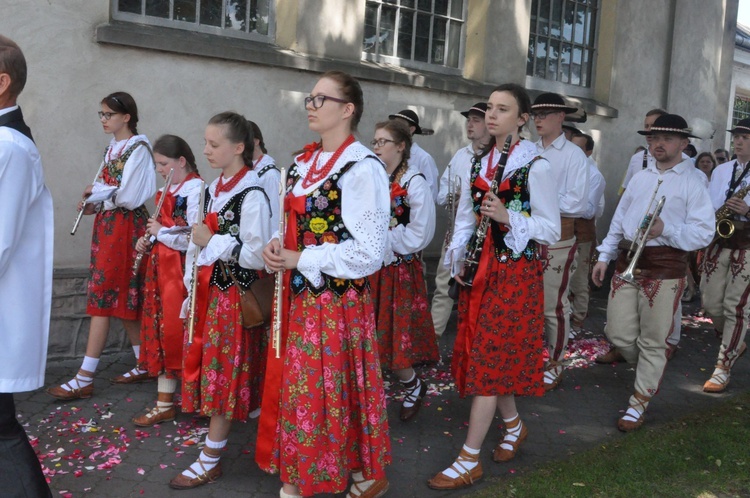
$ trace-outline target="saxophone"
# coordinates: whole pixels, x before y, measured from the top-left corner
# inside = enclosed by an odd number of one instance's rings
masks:
[[[734,214],[726,204],[726,203],[718,209],[715,214],[716,226],[716,232],[717,236],[726,239],[730,238],[734,234],[735,228],[734,222],[731,218]],[[731,198],[743,199],[750,191],[750,183],[734,193]]]

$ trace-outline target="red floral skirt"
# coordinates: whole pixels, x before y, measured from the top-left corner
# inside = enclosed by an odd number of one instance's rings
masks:
[[[385,467],[391,462],[389,433],[385,398],[375,338],[374,314],[368,290],[360,294],[350,288],[341,298],[329,290],[316,298],[306,291],[291,299],[276,439],[272,453],[270,472],[280,471],[281,482],[297,485],[305,497],[321,493],[340,493],[347,489],[350,472],[361,468],[367,480],[385,478]]]
[[[544,394],[543,377],[544,296],[543,291],[543,274],[541,262],[537,260],[530,261],[523,257],[517,261],[499,262],[491,247],[491,256],[486,258],[484,278],[475,278],[473,287],[463,287],[460,293],[458,307],[458,330],[452,361],[452,371],[460,395],[500,396],[505,395],[528,396],[540,396]]]
[[[208,287],[207,308],[199,337],[195,338],[191,347],[187,345],[187,332],[184,336],[186,356],[199,355],[199,372],[190,372],[187,366],[183,373],[182,394],[182,412],[198,412],[203,416],[223,415],[229,420],[244,421],[252,411],[260,406],[265,365],[265,351],[268,339],[265,327],[243,328],[239,295],[234,284],[224,292],[214,286]]]
[[[139,362],[139,368],[147,370],[152,377],[164,373],[169,378],[178,377],[182,369],[184,322],[180,317],[181,306],[187,294],[183,280],[184,254],[157,242],[148,258],[143,287],[143,310],[141,322],[141,344]]]
[[[373,305],[376,312],[376,326],[378,347],[381,365],[392,370],[407,369],[420,362],[438,362],[440,357],[437,341],[427,299],[427,291],[422,269],[422,262],[415,258],[410,261],[402,261],[399,265],[387,265],[370,278],[373,288]]]
[[[140,285],[145,268],[142,264],[139,274],[133,276],[132,267],[136,256],[135,245],[138,239],[145,233],[148,213],[144,207],[131,211],[120,208],[101,212],[96,215],[93,228],[90,269],[86,313],[91,316],[115,317],[127,320],[136,320],[140,318],[141,306],[141,290]]]

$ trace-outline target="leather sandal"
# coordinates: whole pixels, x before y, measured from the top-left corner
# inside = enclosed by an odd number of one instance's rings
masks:
[[[613,345],[610,350],[605,354],[596,357],[594,361],[598,364],[609,364],[622,362],[626,361],[620,350]]]
[[[429,488],[439,490],[449,490],[462,488],[470,486],[483,477],[483,472],[481,463],[479,460],[479,455],[471,455],[462,449],[459,455],[450,468],[459,475],[455,478],[451,478],[442,472],[440,472],[427,482]],[[476,466],[469,471],[463,464],[465,462],[477,462]]]
[[[203,464],[208,463],[198,458],[197,461],[203,472],[198,474],[190,467],[186,470],[196,477],[188,477],[180,473],[169,482],[169,486],[173,489],[182,490],[195,488],[216,480],[222,476],[221,462],[219,461],[214,467],[209,470],[206,470]]]
[[[353,481],[352,485],[345,498],[379,498],[385,495],[389,488],[389,481],[383,477],[382,479],[372,480]],[[372,482],[369,486],[365,487],[362,485],[367,482]]]
[[[550,360],[545,367],[544,378],[544,389],[546,392],[553,390],[559,386],[562,380],[562,375],[564,370],[564,366],[561,362]]]
[[[151,427],[159,423],[173,421],[176,417],[177,412],[174,406],[170,407],[166,410],[161,411],[157,405],[144,414],[133,418],[132,421],[137,427]]]
[[[620,431],[625,432],[630,432],[638,429],[644,424],[644,415],[648,404],[651,398],[636,392],[632,396],[636,398],[636,405],[630,405],[625,414],[618,421],[617,426]],[[631,409],[639,415],[636,416],[630,413]]]
[[[80,399],[86,399],[91,397],[93,393],[93,382],[85,386],[81,387],[76,377],[70,381],[66,382],[60,386],[51,387],[46,390],[47,393],[57,399],[65,401]],[[74,387],[73,381],[77,387]],[[66,386],[69,389],[65,389]]]
[[[514,442],[508,439],[506,439],[509,435],[507,426],[503,439],[496,446],[493,453],[493,460],[496,462],[506,462],[512,460],[516,455],[519,445],[528,437],[528,431],[526,425],[522,423],[521,432]],[[503,444],[511,446],[511,450],[502,447]],[[510,428],[516,427],[521,421],[519,416],[517,424]]]
[[[138,374],[138,368],[134,368],[122,375],[117,376],[110,379],[110,382],[114,384],[130,384],[141,383],[151,381],[156,379],[156,377],[152,377],[147,371],[141,374]]]
[[[720,393],[726,390],[728,386],[730,378],[730,370],[721,366],[717,366],[709,380],[704,383],[703,391],[709,393]]]
[[[408,384],[404,384],[404,387],[410,391],[404,398],[401,408],[399,417],[401,421],[409,421],[417,415],[421,407],[422,401],[426,394],[428,389],[426,383],[417,377],[414,378],[416,379]],[[420,389],[416,394],[410,390],[418,380],[421,384]],[[408,402],[414,403],[411,407],[405,407],[403,403]]]

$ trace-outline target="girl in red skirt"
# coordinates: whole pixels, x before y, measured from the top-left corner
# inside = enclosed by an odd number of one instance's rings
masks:
[[[489,99],[485,120],[492,139],[480,158],[476,158],[470,171],[462,181],[462,189],[452,242],[446,254],[446,263],[454,263],[465,257],[468,242],[481,216],[490,217],[490,222],[473,285],[460,290],[458,332],[453,353],[452,370],[460,396],[473,395],[468,434],[464,445],[454,463],[427,482],[432,489],[453,489],[471,485],[483,475],[479,452],[497,409],[505,422],[505,434],[494,450],[493,459],[500,462],[511,460],[528,433],[516,410],[515,396],[540,396],[544,394],[542,352],[543,328],[543,275],[540,257],[540,245],[556,243],[560,235],[560,221],[554,173],[549,163],[538,156],[536,146],[531,142],[520,139],[518,135],[530,116],[531,106],[528,94],[519,85],[507,84],[496,87]],[[512,136],[510,153],[495,195],[488,191],[499,165],[500,153],[495,144],[503,143],[508,135]],[[460,284],[462,271],[454,276]]]
[[[278,227],[279,204],[277,200],[279,195],[280,172],[276,165],[274,158],[269,155],[259,126],[254,121],[249,121],[254,137],[254,150],[253,155],[252,170],[257,173],[261,186],[271,201],[271,210],[272,214],[271,227]]]
[[[184,323],[180,316],[181,306],[188,294],[183,281],[185,257],[189,241],[189,232],[184,231],[174,232],[175,228],[191,226],[197,222],[200,207],[199,202],[202,181],[198,174],[194,155],[188,144],[182,138],[172,135],[164,135],[155,142],[153,149],[157,172],[165,180],[172,170],[171,185],[158,193],[155,202],[158,206],[161,196],[166,195],[160,213],[148,220],[147,235],[138,240],[136,250],[141,254],[149,252],[144,283],[144,297],[139,366],[153,377],[158,376],[156,405],[144,414],[133,418],[134,425],[145,427],[174,419],[176,415],[173,399],[182,368]],[[148,240],[154,237],[153,244]]]
[[[260,276],[256,271],[263,268],[262,250],[271,235],[269,201],[259,184],[257,174],[250,169],[254,147],[252,129],[244,117],[230,111],[212,117],[206,129],[204,154],[212,168],[221,170],[221,176],[207,188],[204,223],[194,226],[186,261],[186,287],[191,289],[193,260],[196,246],[202,248],[197,258],[197,290],[193,342],[185,345],[185,358],[182,375],[182,411],[198,413],[211,418],[204,448],[195,463],[169,482],[174,489],[190,489],[217,479],[222,475],[220,455],[226,444],[232,421],[245,421],[250,413],[259,407],[264,365],[266,334],[264,327],[246,328],[242,326],[240,295],[235,281],[245,289]]]
[[[108,196],[105,201],[85,204],[84,214],[96,214],[93,229],[87,311],[91,320],[86,352],[81,368],[75,377],[62,385],[49,388],[47,392],[58,399],[69,400],[92,397],[93,389],[93,378],[105,345],[112,317],[120,318],[131,342],[137,361],[140,352],[141,287],[143,272],[134,275],[132,271],[137,240],[145,233],[148,216],[144,203],[152,197],[156,190],[154,167],[149,141],[146,136],[137,134],[138,112],[135,100],[126,92],[116,92],[102,99],[99,115],[104,132],[114,136],[104,154],[103,169],[96,182],[85,189],[84,197],[94,194]],[[116,383],[141,382],[148,379],[148,373],[137,368],[112,379]]]
[[[275,237],[263,251],[266,267],[275,272],[285,269],[285,298],[283,302],[281,356],[278,361],[270,348],[256,454],[257,463],[267,472],[279,473],[282,482],[281,497],[309,496],[320,493],[340,493],[346,489],[351,474],[354,481],[349,495],[370,498],[383,495],[389,486],[384,471],[391,460],[385,399],[375,333],[375,320],[367,277],[379,270],[384,257],[389,216],[388,179],[381,162],[352,135],[363,113],[363,96],[359,83],[346,73],[328,72],[323,75],[305,101],[309,128],[320,136],[321,141],[308,145],[289,170],[285,211],[287,221],[283,250]]]
[[[435,223],[435,207],[429,185],[416,168],[408,164],[411,142],[411,136],[408,128],[400,119],[377,123],[372,147],[377,156],[385,163],[390,182],[391,214],[386,255],[383,268],[370,279],[373,285],[373,304],[376,311],[377,334],[381,365],[391,369],[405,387],[406,393],[400,411],[400,419],[405,422],[417,415],[427,390],[427,384],[416,375],[413,365],[422,362],[438,362],[440,357],[433,323],[430,315],[420,252],[428,245],[434,235]]]

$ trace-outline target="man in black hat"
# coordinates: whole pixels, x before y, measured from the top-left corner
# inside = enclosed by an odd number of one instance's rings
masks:
[[[485,114],[488,105],[484,102],[478,102],[466,111],[460,112],[466,119],[466,134],[471,143],[457,151],[449,163],[440,180],[440,187],[436,204],[448,207],[450,220],[449,224],[453,222],[458,204],[460,190],[463,185],[468,185],[471,165],[474,155],[481,153],[483,147],[489,143],[490,136],[485,124]],[[443,245],[440,260],[438,264],[435,281],[436,287],[431,307],[431,312],[436,334],[439,336],[443,334],[453,308],[454,301],[448,294],[450,275],[450,269],[442,264],[446,248],[450,242],[453,226],[449,226]]]
[[[549,352],[549,360],[545,368],[544,382],[546,390],[553,390],[562,380],[563,360],[570,334],[570,320],[571,308],[568,294],[571,275],[575,267],[576,243],[574,232],[575,220],[585,215],[587,210],[589,190],[589,171],[587,158],[580,148],[566,139],[562,127],[566,114],[577,112],[577,108],[568,106],[560,95],[553,93],[542,93],[535,99],[531,113],[539,139],[536,144],[540,154],[549,161],[557,174],[558,194],[562,230],[560,240],[547,248],[547,259],[544,265],[544,299],[545,331]]]
[[[0,179],[0,208],[3,218],[0,229],[0,345],[0,487],[3,496],[50,497],[51,493],[35,453],[23,428],[17,420],[13,393],[31,391],[43,385],[46,362],[52,291],[53,211],[51,194],[45,186],[41,160],[30,131],[16,102],[25,85],[27,73],[26,61],[18,45],[0,34]]]
[[[417,167],[418,171],[424,175],[430,187],[433,196],[433,200],[437,201],[438,189],[438,171],[436,163],[432,156],[423,149],[413,140],[412,145],[409,163]],[[421,127],[419,123],[419,118],[415,111],[407,109],[388,116],[389,119],[399,119],[406,123],[409,128],[412,135],[419,134],[427,136],[433,134],[434,130],[425,127]]]
[[[617,264],[608,301],[606,335],[629,363],[636,363],[635,387],[626,412],[618,421],[618,428],[625,432],[637,429],[643,424],[645,412],[651,399],[657,393],[667,362],[667,339],[674,326],[674,314],[680,303],[688,267],[688,252],[704,248],[711,242],[714,231],[714,214],[702,172],[696,169],[690,159],[682,159],[681,154],[692,136],[685,120],[678,115],[666,114],[656,119],[651,129],[637,132],[651,137],[651,151],[656,162],[635,174],[619,203],[612,219],[608,235],[597,249],[600,255],[592,273],[593,282],[600,287],[610,261],[616,258]]]
[[[713,208],[717,210],[717,218],[728,220],[717,223],[719,236],[707,251],[703,263],[703,278],[701,284],[704,308],[712,320],[715,328],[722,336],[717,362],[713,374],[703,387],[704,392],[719,393],[727,389],[730,378],[730,371],[735,362],[745,351],[747,347],[744,341],[750,318],[750,194],[750,124],[750,117],[738,122],[730,132],[737,159],[717,166],[712,173],[709,190]]]

